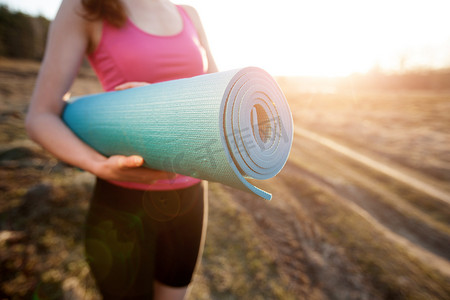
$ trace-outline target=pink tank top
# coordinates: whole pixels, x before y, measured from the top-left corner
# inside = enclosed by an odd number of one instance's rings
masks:
[[[183,28],[179,33],[168,36],[154,35],[139,29],[129,18],[123,28],[117,28],[103,21],[102,35],[99,44],[94,52],[90,54],[88,58],[100,81],[105,91],[110,91],[120,84],[133,81],[153,83],[190,77],[205,74],[208,67],[205,50],[201,45],[195,27],[187,14],[181,6],[177,7],[183,22]],[[117,185],[129,188],[144,190],[168,190],[185,188],[200,182],[198,179],[178,174],[175,179],[165,180],[159,180],[152,184],[144,184],[129,182],[112,182]]]

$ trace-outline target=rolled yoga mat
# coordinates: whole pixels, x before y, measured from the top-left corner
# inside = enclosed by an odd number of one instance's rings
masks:
[[[246,179],[267,179],[276,175],[286,163],[292,143],[293,135],[293,120],[288,104],[281,90],[273,78],[263,70],[255,67],[249,67],[241,69],[202,75],[194,77],[158,83],[125,90],[83,96],[69,100],[63,113],[63,120],[76,135],[99,152],[107,156],[118,154],[127,155],[137,154],[142,156],[147,167],[181,174],[206,180],[218,182],[253,193],[270,200],[272,195],[250,184]]]

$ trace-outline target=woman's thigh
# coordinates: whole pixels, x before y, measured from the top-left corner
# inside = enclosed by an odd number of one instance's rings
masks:
[[[150,299],[153,294],[153,281],[157,280],[168,286],[179,287],[188,285],[190,281],[203,246],[207,214],[206,207],[205,188],[202,184],[181,190],[159,192],[149,191],[139,191],[121,188],[99,179],[96,186],[87,219],[85,243],[86,257],[101,293],[109,298],[146,297]]]

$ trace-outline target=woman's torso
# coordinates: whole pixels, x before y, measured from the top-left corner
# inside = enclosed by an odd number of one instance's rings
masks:
[[[123,83],[135,81],[152,83],[189,77],[204,74],[207,69],[207,62],[205,52],[201,45],[194,25],[183,7],[174,6],[180,20],[173,19],[174,26],[159,27],[154,31],[144,23],[135,24],[129,17],[122,28],[116,28],[106,22],[96,22],[91,25],[90,38],[91,51],[88,56],[90,62],[100,80],[105,91],[111,91],[116,86]],[[134,183],[127,183],[113,182],[119,185],[131,188],[151,190],[162,190],[182,188],[190,186],[199,182],[199,180],[185,176],[177,175],[176,179],[166,180],[160,180],[151,185],[146,185]]]
[[[137,81],[152,83],[189,77],[204,74],[208,68],[205,51],[201,45],[195,28],[187,13],[181,6],[175,6],[181,19],[181,28],[176,32],[169,35],[163,35],[159,33],[150,33],[148,29],[143,29],[128,18],[123,28],[116,28],[106,22],[102,22],[99,33],[99,24],[96,24],[94,34],[91,34],[91,44],[95,45],[95,50],[89,53],[88,57],[106,91],[113,90],[115,86],[126,82]]]

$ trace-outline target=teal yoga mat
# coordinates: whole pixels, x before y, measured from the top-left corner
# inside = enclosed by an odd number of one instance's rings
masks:
[[[267,179],[276,175],[286,163],[292,143],[293,135],[293,125],[292,116],[287,102],[281,90],[273,78],[264,70],[254,67],[239,69],[153,84],[121,91],[108,92],[84,96],[69,100],[63,113],[63,120],[75,134],[92,147],[106,156],[117,154],[129,155],[136,154],[143,156],[146,167],[173,172],[223,184],[254,193],[266,199],[271,200],[271,194],[256,187],[246,180],[251,179]]]

